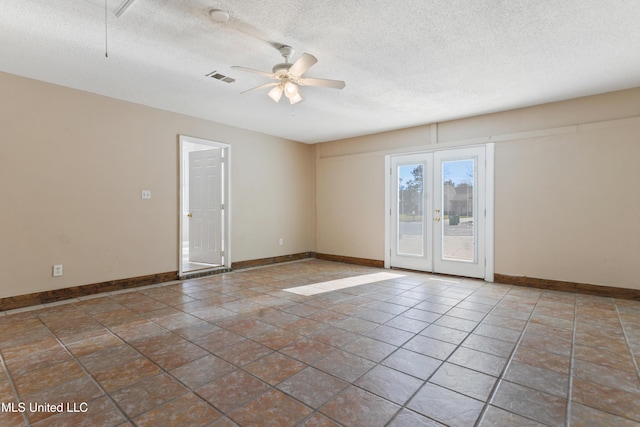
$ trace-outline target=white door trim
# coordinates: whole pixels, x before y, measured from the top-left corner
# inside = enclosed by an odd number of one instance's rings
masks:
[[[391,201],[392,174],[391,165],[391,159],[392,155],[385,155],[385,216],[384,251],[384,268],[389,270],[391,261],[391,218],[392,214]]]
[[[196,144],[214,147],[223,149],[224,154],[223,189],[224,195],[223,199],[224,207],[223,237],[224,267],[231,268],[232,258],[231,235],[232,226],[231,215],[231,145],[222,143],[184,135],[179,135],[179,182],[178,197],[179,201],[178,214],[178,243],[177,247],[178,253],[178,272],[179,276],[184,275],[182,259],[183,229],[185,218],[183,214],[185,208],[183,195],[184,183],[184,173],[189,171],[184,171],[183,152],[184,147],[188,144]],[[197,271],[204,273],[207,269]]]
[[[485,191],[485,207],[486,211],[485,220],[485,258],[486,262],[485,271],[485,281],[494,282],[494,271],[495,229],[494,219],[495,197],[495,179],[494,175],[495,167],[495,143],[485,143],[485,168],[486,172]]]

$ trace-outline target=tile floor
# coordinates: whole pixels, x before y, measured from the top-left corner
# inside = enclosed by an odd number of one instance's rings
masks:
[[[640,424],[640,383],[638,365],[640,350],[640,302],[491,284],[473,280],[394,271],[403,276],[304,296],[283,289],[388,271],[316,260],[309,260],[86,298],[21,312],[0,314],[0,410],[0,425],[7,426],[367,426],[607,426],[628,426]]]

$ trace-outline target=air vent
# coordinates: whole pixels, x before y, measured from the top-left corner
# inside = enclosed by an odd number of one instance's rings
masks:
[[[232,78],[219,73],[217,71],[213,71],[208,74],[205,76],[209,77],[228,83],[232,83],[236,80]]]

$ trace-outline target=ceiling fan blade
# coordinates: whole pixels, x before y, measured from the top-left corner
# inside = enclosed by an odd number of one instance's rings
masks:
[[[318,61],[314,56],[307,53],[303,53],[293,64],[289,70],[289,74],[295,76],[300,76]]]
[[[331,88],[340,89],[344,88],[346,85],[344,81],[332,80],[328,79],[310,78],[300,78],[297,80],[300,85],[309,86],[315,86]]]
[[[261,75],[267,77],[275,79],[277,78],[275,74],[261,71],[253,69],[240,66],[231,66],[231,68],[236,69],[243,71]]]
[[[279,82],[273,82],[271,83],[267,83],[251,89],[241,92],[241,94],[249,93],[255,91],[256,91],[270,87],[276,86],[280,84]]]

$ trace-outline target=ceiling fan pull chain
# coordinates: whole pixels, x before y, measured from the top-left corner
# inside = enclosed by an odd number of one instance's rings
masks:
[[[107,0],[105,0],[105,58],[108,58],[108,37],[107,24],[108,20],[107,5]]]

